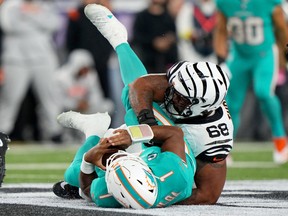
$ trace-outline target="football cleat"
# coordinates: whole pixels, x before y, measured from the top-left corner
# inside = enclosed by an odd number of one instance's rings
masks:
[[[273,159],[276,164],[283,164],[288,162],[288,147],[286,146],[285,148],[280,151],[279,151],[276,149],[274,149],[273,155]]]
[[[61,125],[65,127],[71,128],[79,130],[85,134],[86,138],[92,135],[96,135],[100,137],[103,137],[109,127],[111,122],[111,118],[108,113],[85,114],[80,114],[82,113],[72,111],[68,111],[61,114],[57,117],[57,122]]]
[[[0,188],[2,185],[2,183],[4,179],[5,175],[6,168],[5,165],[5,158],[6,152],[8,148],[8,142],[10,142],[9,136],[2,132],[0,132]]]
[[[60,181],[60,182],[55,183],[53,187],[53,193],[57,196],[66,199],[82,199],[82,198],[79,194],[79,188],[74,186],[69,185],[68,183],[64,181]]]
[[[96,26],[99,31],[109,42],[113,47],[114,49],[119,45],[123,43],[127,43],[127,40],[128,36],[127,31],[124,25],[112,14],[110,10],[105,7],[101,5],[95,4],[89,4],[85,7],[84,11],[87,18]]]

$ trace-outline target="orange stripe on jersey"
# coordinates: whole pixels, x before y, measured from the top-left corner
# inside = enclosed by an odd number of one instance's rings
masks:
[[[164,181],[166,181],[164,180],[175,173],[172,171],[169,172],[159,178],[161,182],[162,181],[163,182]]]
[[[186,145],[189,145],[185,142],[187,141],[183,142],[185,143],[185,153],[190,154],[191,152],[189,150],[188,146]]]
[[[163,125],[167,125],[170,126],[168,125],[172,126],[173,125],[169,122],[173,120],[169,119],[162,114],[157,110],[154,108],[153,107],[153,112],[158,121]],[[186,142],[185,140],[185,152],[188,154],[192,153],[190,152]]]
[[[170,120],[171,122],[170,118],[169,120],[162,114],[157,110],[153,108],[153,110],[154,114],[158,121],[162,123],[164,125],[169,125],[171,126]]]
[[[99,196],[99,200],[100,199],[108,198],[114,195],[111,194],[107,194]]]

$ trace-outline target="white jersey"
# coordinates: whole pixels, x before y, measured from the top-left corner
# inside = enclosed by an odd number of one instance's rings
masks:
[[[225,101],[224,101],[220,107],[215,110],[213,114],[207,117],[196,117],[188,119],[180,119],[175,121],[175,124],[183,130],[186,139],[190,145],[195,157],[200,160],[212,162],[218,162],[226,158],[233,146],[233,125],[229,111]]]

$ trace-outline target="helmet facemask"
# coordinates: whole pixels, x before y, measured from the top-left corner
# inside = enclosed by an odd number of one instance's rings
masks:
[[[229,80],[227,74],[217,65],[210,62],[202,62],[192,63],[184,61],[174,64],[167,72],[168,82],[172,85],[166,90],[164,104],[166,111],[177,119],[181,119],[204,115],[218,108],[222,103],[226,95],[229,84]]]
[[[178,92],[177,92],[173,86],[171,86],[166,90],[165,95],[164,105],[167,112],[175,118],[178,119],[187,118],[200,115],[203,114],[203,115],[207,113],[207,112],[208,111],[204,110],[199,113],[197,106],[201,105],[198,103],[204,103],[207,101],[203,98],[189,98],[184,96]]]

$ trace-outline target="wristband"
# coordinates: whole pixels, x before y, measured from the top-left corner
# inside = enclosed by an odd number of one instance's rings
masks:
[[[84,158],[86,153],[83,155],[81,166],[80,168],[81,172],[83,172],[85,174],[90,174],[94,172],[95,171],[94,166],[92,163],[86,162]]]
[[[156,125],[158,125],[156,119],[152,110],[148,109],[144,109],[140,111],[137,117],[139,123],[142,124],[147,124],[151,126]]]
[[[154,134],[151,128],[148,124],[140,124],[142,125],[137,125],[129,126],[128,125],[127,130],[131,138],[133,143],[145,142],[149,142],[154,136]]]

